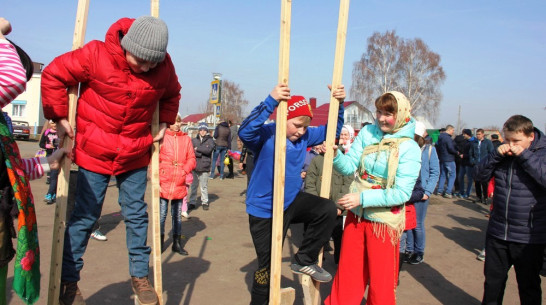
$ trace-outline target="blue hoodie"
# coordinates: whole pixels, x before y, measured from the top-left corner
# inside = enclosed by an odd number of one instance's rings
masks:
[[[247,192],[246,205],[247,214],[262,218],[271,218],[272,214],[275,142],[276,123],[264,125],[279,103],[269,95],[263,102],[259,104],[243,122],[240,127],[238,135],[243,143],[254,152],[255,164]],[[286,210],[294,200],[301,188],[303,182],[301,174],[306,154],[307,148],[323,143],[326,137],[326,125],[316,127],[309,127],[304,135],[294,142],[287,139],[286,150],[285,187],[284,210]],[[340,103],[336,135],[340,134],[344,121],[344,110],[343,103]]]

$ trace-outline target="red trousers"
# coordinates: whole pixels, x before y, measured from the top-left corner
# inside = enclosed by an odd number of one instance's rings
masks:
[[[337,272],[333,281],[331,293],[325,301],[324,305],[357,305],[361,304],[367,285],[369,285],[366,305],[396,305],[396,291],[398,276],[399,252],[399,244],[392,245],[390,236],[386,232],[384,240],[374,235],[372,222],[362,219],[360,224],[353,213],[349,212],[345,224],[343,235],[340,259]]]

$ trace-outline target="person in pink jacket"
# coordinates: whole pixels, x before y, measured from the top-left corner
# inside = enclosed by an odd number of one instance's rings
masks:
[[[169,199],[171,203],[172,229],[173,242],[171,251],[184,255],[188,255],[187,251],[183,249],[180,243],[182,205],[183,199],[187,194],[186,175],[192,172],[196,165],[196,160],[191,139],[188,135],[180,130],[180,116],[178,116],[175,124],[170,125],[170,129],[166,130],[160,150],[160,216],[161,248],[163,249],[165,226]]]

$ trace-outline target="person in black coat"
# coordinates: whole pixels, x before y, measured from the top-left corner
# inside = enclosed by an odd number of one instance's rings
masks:
[[[532,121],[520,114],[508,118],[503,127],[505,142],[475,167],[474,177],[476,181],[489,181],[493,176],[495,185],[493,196],[493,206],[488,225],[486,239],[486,252],[484,272],[485,278],[483,304],[502,304],[503,297],[509,269],[514,266],[516,274],[521,304],[541,304],[542,298],[540,275],[546,243],[546,139],[543,133],[533,127]]]
[[[452,198],[452,191],[456,177],[456,169],[455,158],[458,154],[455,144],[452,138],[454,132],[454,128],[452,125],[448,125],[445,132],[440,133],[436,147],[440,163],[440,175],[437,192],[447,198]],[[444,185],[447,179],[447,186]]]
[[[473,163],[477,164],[493,151],[494,149],[492,142],[488,139],[485,138],[484,130],[480,128],[476,130],[476,140],[472,146],[471,145],[472,154],[476,159]],[[475,189],[477,198],[480,203],[486,204],[487,200],[487,190],[489,182],[485,182],[475,181]]]
[[[190,189],[189,196],[188,210],[196,209],[197,191],[197,187],[200,186],[201,196],[201,203],[204,210],[208,210],[209,206],[208,201],[208,185],[209,173],[212,167],[213,167],[211,158],[215,147],[214,139],[208,134],[208,127],[206,123],[203,122],[198,125],[198,134],[192,141],[196,158],[196,167],[193,171],[193,181]]]

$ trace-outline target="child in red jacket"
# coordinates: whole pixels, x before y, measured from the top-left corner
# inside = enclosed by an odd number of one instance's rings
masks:
[[[44,117],[57,122],[61,148],[65,133],[73,139],[74,133],[67,119],[69,109],[67,87],[80,85],[76,119],[75,162],[79,166],[77,187],[75,197],[75,207],[66,228],[62,267],[60,303],[83,304],[84,300],[78,288],[85,250],[95,222],[100,217],[105,194],[111,176],[115,175],[119,192],[119,202],[125,222],[131,284],[139,302],[143,304],[157,304],[158,298],[148,279],[151,248],[147,245],[148,223],[147,205],[144,199],[147,182],[147,169],[150,159],[150,150],[153,140],[160,141],[168,125],[174,123],[178,111],[181,88],[171,58],[167,53],[168,29],[164,21],[150,16],[143,16],[136,19],[122,18],[109,27],[104,42],[95,40],[88,43],[81,48],[56,57],[43,71],[41,84]],[[159,135],[152,135],[151,130],[152,117],[159,104]]]
[[[167,214],[168,202],[171,201],[172,231],[173,242],[171,251],[184,255],[188,255],[187,251],[183,249],[180,243],[182,205],[183,199],[187,194],[186,176],[196,167],[196,160],[191,139],[188,135],[180,130],[181,117],[177,115],[177,122],[171,126],[166,132],[160,150],[160,211],[161,245],[163,250],[165,226],[165,222]]]

